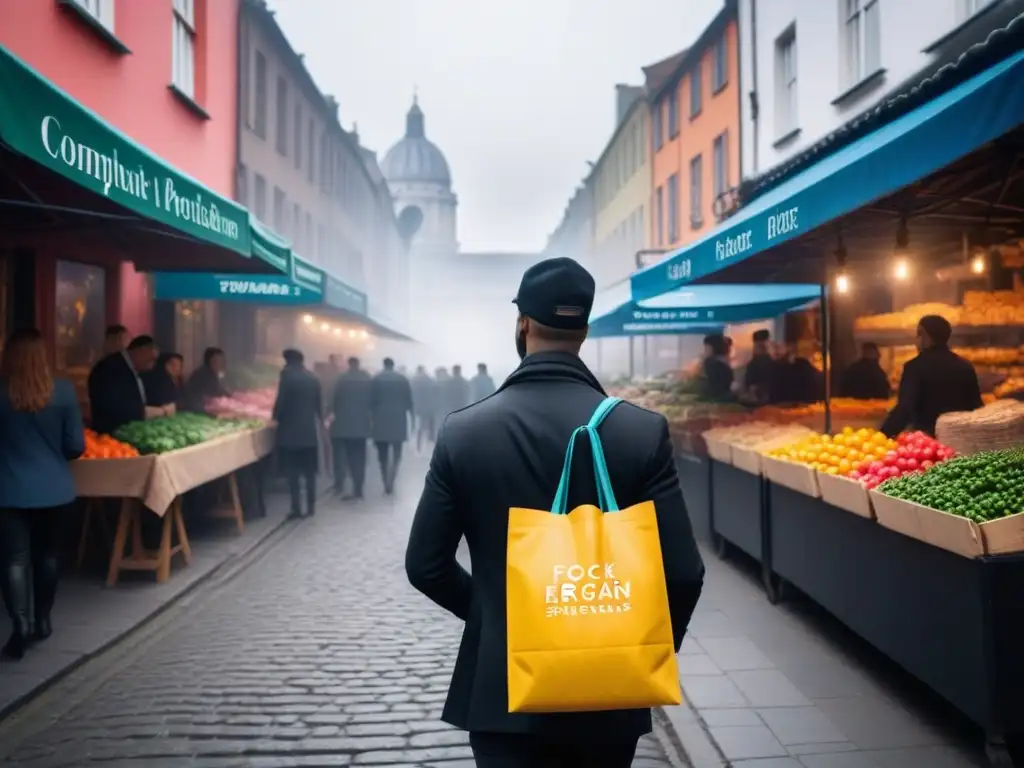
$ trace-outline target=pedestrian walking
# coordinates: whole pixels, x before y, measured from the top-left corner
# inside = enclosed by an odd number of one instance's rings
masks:
[[[414,587],[466,623],[442,719],[468,732],[478,767],[594,766],[624,768],[631,765],[639,737],[652,729],[650,710],[634,708],[554,714],[510,712],[507,624],[510,508],[553,510],[564,463],[569,467],[567,509],[600,502],[587,440],[578,441],[576,465],[565,459],[570,436],[593,417],[606,398],[600,383],[579,357],[594,296],[595,281],[583,267],[567,258],[545,260],[526,271],[517,295],[516,345],[522,362],[494,395],[448,417],[440,432],[413,523],[406,555],[407,576]],[[677,652],[701,589],[704,568],[695,543],[676,470],[668,426],[664,416],[620,401],[601,425],[609,481],[624,508],[653,501],[661,547],[673,643]],[[541,592],[538,630],[562,619],[543,606],[566,591]],[[456,552],[465,537],[473,566],[471,575],[457,562]],[[588,684],[567,674],[555,693]],[[585,616],[597,632],[603,617]],[[582,573],[595,571],[588,561]]]
[[[473,402],[477,402],[493,394],[496,390],[494,382],[488,373],[487,366],[484,362],[477,365],[477,373],[470,382],[471,396]]]
[[[408,422],[414,411],[413,394],[409,380],[395,369],[394,361],[390,358],[385,358],[382,371],[372,378],[371,399],[373,437],[377,450],[380,468],[386,494],[392,494],[398,466],[401,460],[402,446],[408,436]]]
[[[446,377],[441,387],[441,401],[442,405],[440,416],[442,420],[446,415],[469,405],[471,393],[469,381],[463,377],[461,365],[454,365],[450,376]]]
[[[12,625],[12,633],[0,651],[0,656],[13,660],[22,659],[31,640],[44,640],[52,634],[51,613],[58,586],[60,533],[77,493],[68,462],[80,457],[85,449],[84,430],[74,388],[69,380],[52,378],[45,342],[38,329],[16,331],[7,342],[0,368],[0,592]]]
[[[436,427],[436,412],[438,408],[438,384],[427,372],[424,366],[419,365],[411,382],[415,417],[416,439],[416,446],[418,453],[421,449],[424,441],[432,443],[435,439]]]
[[[290,496],[291,518],[303,517],[302,484],[305,484],[305,514],[310,517],[315,514],[316,480],[319,458],[319,442],[322,402],[321,385],[315,376],[305,368],[303,352],[291,348],[283,353],[285,364],[280,376],[278,392],[273,411],[273,419],[277,423],[276,446],[287,474]]]
[[[334,459],[335,487],[340,494],[344,492],[346,473],[351,480],[352,485],[350,494],[343,497],[347,500],[360,500],[363,496],[366,467],[367,442],[371,437],[371,376],[361,368],[360,359],[350,356],[347,370],[335,381],[330,411],[328,419]]]

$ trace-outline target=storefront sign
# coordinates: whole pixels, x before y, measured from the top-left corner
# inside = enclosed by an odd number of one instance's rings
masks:
[[[320,302],[319,295],[281,276],[276,276],[200,273],[155,273],[154,278],[154,288],[155,298],[161,300],[184,301],[209,300],[218,301],[238,301],[267,304],[314,305]]]
[[[324,301],[328,306],[366,316],[368,312],[368,302],[365,294],[328,275],[326,279],[326,284],[324,294]]]
[[[292,254],[292,278],[294,282],[318,293],[322,295],[325,276],[323,271],[303,261],[298,255]]]
[[[697,320],[714,319],[714,310],[682,310],[678,309],[664,310],[649,310],[639,309],[632,312],[634,321],[686,321],[691,322]]]

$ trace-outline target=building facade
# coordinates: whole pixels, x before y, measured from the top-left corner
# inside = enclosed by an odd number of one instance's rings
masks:
[[[236,72],[237,0],[154,0],[142,4],[128,0],[0,0],[0,44],[70,96],[158,157],[229,198],[233,190],[236,119]],[[115,240],[64,234],[52,227],[45,246],[38,241],[27,250],[32,259],[6,260],[0,245],[0,283],[17,286],[19,299],[32,305],[16,315],[18,323],[34,323],[53,341],[57,371],[86,369],[102,347],[103,326],[118,321],[134,334],[151,332],[153,323],[151,282],[115,247]],[[15,235],[8,230],[4,241],[11,244]]]
[[[688,49],[680,54],[668,76],[648,71],[648,98],[651,104],[652,193],[651,242],[653,248],[671,250],[694,240],[712,229],[728,212],[728,198],[740,179],[739,39],[736,0],[727,0],[721,11]]]
[[[1020,0],[772,0],[739,0],[741,109],[743,179],[751,179],[779,166],[878,104],[887,96],[929,75],[1023,11]]]

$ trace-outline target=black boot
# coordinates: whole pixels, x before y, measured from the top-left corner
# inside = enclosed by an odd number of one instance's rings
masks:
[[[12,633],[7,642],[0,651],[0,655],[15,660],[21,659],[24,655],[29,639],[29,570],[27,564],[10,564],[4,570],[1,577],[3,581],[3,595],[12,624]]]
[[[46,640],[52,633],[51,614],[55,599],[59,575],[59,568],[56,556],[46,555],[38,558],[34,563],[33,577],[34,597],[34,610],[35,624],[32,636],[34,640]]]

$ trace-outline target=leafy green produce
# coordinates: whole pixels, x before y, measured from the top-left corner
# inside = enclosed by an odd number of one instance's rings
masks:
[[[182,413],[173,416],[145,421],[132,422],[123,426],[115,432],[115,438],[134,447],[142,454],[162,454],[205,442],[214,438],[242,430],[261,426],[260,422],[251,420],[217,419],[202,414]]]
[[[982,523],[994,520],[1024,511],[1024,447],[1006,450],[985,452],[954,458],[936,465],[922,473],[914,473],[887,480],[878,487],[880,491],[891,497],[913,502]]]

